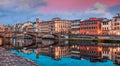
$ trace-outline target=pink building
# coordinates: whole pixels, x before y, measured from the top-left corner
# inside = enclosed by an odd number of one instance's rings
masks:
[[[102,34],[101,25],[101,24],[103,20],[103,18],[91,18],[87,20],[85,20],[80,22],[80,34],[89,35],[101,35]]]

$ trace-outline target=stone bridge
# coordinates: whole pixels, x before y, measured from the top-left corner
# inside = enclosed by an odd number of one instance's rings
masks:
[[[44,33],[32,32],[3,32],[5,33],[1,33],[0,36],[2,36],[6,38],[7,37],[11,37],[19,35],[28,35],[34,38],[35,36],[35,38],[38,37],[43,38],[41,37],[49,36],[53,36],[55,38],[59,38],[60,34],[55,33],[57,34],[53,33],[55,34],[51,33],[53,34],[48,33]]]
[[[20,38],[25,37],[33,39],[31,40],[34,41],[33,43],[40,41],[42,40],[40,39],[46,37],[50,38],[59,39],[60,38],[60,34],[55,34],[45,33],[31,32],[2,32],[4,33],[0,33],[0,37],[1,35],[3,39],[3,44],[13,44],[13,38],[20,37]]]

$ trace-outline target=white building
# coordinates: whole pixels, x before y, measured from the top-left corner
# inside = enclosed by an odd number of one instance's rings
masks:
[[[71,24],[71,33],[74,34],[80,34],[80,20],[73,20]]]
[[[114,18],[113,16],[112,23],[112,34],[115,35],[120,35],[120,14],[117,14]]]
[[[101,23],[102,35],[111,35],[112,33],[112,21],[107,19],[104,19],[102,23]]]

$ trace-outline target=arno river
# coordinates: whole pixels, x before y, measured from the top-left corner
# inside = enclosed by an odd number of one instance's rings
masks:
[[[26,47],[21,47],[21,45],[19,49],[18,50],[19,45],[13,47],[17,47],[15,48],[9,49],[9,51],[20,56],[24,57],[33,61],[41,66],[120,66],[118,65],[120,62],[120,45],[117,43],[98,43],[90,41],[67,41],[63,40],[59,41],[49,40],[42,40],[42,42],[37,44]],[[11,46],[6,46],[6,48],[11,48]]]

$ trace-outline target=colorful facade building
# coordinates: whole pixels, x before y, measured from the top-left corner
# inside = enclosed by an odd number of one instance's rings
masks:
[[[101,25],[101,24],[103,20],[103,18],[89,18],[91,19],[81,21],[80,24],[80,34],[89,35],[101,35],[102,34]]]
[[[38,17],[36,20],[36,24],[37,32],[42,33],[53,33],[54,31],[54,23],[51,21],[40,21]]]
[[[71,34],[80,34],[79,29],[80,31],[80,20],[73,20],[71,24]]]
[[[31,26],[26,26],[24,29],[25,32],[34,32],[34,28],[33,25],[29,25]]]
[[[13,30],[11,31],[16,32],[20,32],[23,31],[19,29],[21,28],[23,24],[22,23],[18,23],[18,24],[13,25]]]
[[[22,32],[34,32],[34,27],[32,22],[28,21],[28,22],[22,24],[22,25],[19,30]]]
[[[53,22],[49,21],[42,21],[41,23],[40,21],[39,27],[41,28],[39,29],[41,33],[53,33],[54,31],[54,26]]]
[[[69,20],[63,20],[59,18],[53,18],[52,20],[54,23],[55,32],[58,33],[63,34],[61,35],[68,34],[69,34],[71,30],[71,22],[73,21]]]
[[[111,20],[106,19],[105,18],[101,24],[102,34],[103,35],[112,35],[112,24]]]
[[[13,32],[34,32],[35,30],[34,31],[34,26],[32,22],[28,21],[29,22],[21,23],[14,25],[12,29],[13,29]]]
[[[14,25],[10,25],[6,26],[6,30],[5,28],[6,32],[13,32],[14,30]]]
[[[114,18],[113,16],[112,23],[112,34],[115,35],[120,35],[120,14],[117,14]]]

